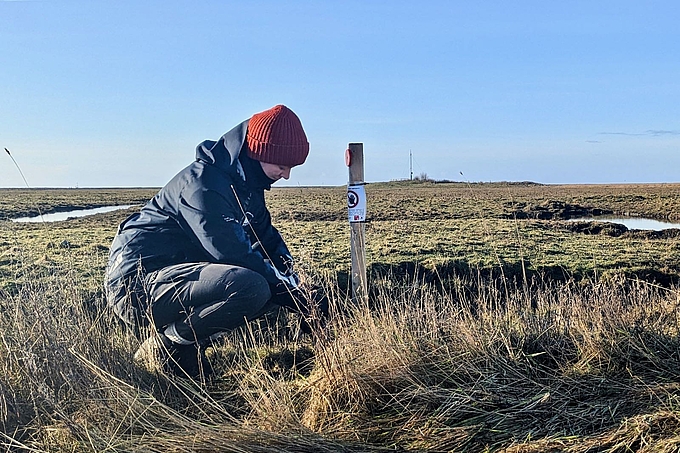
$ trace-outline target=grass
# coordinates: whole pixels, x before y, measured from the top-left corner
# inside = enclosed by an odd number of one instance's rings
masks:
[[[346,293],[348,242],[342,189],[280,189],[269,194],[274,219],[293,249],[305,278],[321,283],[331,292],[334,317],[325,329],[301,335],[296,315],[280,312],[230,333],[211,349],[210,359],[219,373],[213,382],[191,382],[139,368],[131,359],[140,342],[104,308],[101,281],[107,249],[117,224],[128,212],[110,213],[53,224],[16,224],[0,221],[0,445],[7,451],[294,452],[452,451],[573,452],[677,451],[680,445],[680,338],[677,312],[680,296],[672,278],[661,281],[657,276],[677,276],[678,248],[676,237],[650,237],[633,231],[620,236],[575,233],[558,220],[535,219],[545,206],[557,217],[565,205],[614,210],[635,208],[647,216],[658,207],[646,205],[676,206],[675,186],[555,187],[520,185],[421,185],[376,185],[375,207],[367,231],[372,278],[368,305],[354,305]],[[118,200],[124,204],[141,194],[134,191]],[[12,215],[25,208],[9,208]]]
[[[113,205],[126,204],[144,203],[156,193],[158,189],[142,188],[125,188],[121,189],[0,189],[2,196],[0,200],[0,220],[18,217],[36,216],[50,212],[56,212],[69,211],[75,209],[87,209]]]
[[[678,283],[680,235],[660,238],[647,233],[631,231],[619,236],[608,235],[606,227],[596,234],[574,232],[574,224],[565,222],[566,218],[597,212],[672,220],[680,213],[680,184],[612,186],[558,186],[503,184],[442,184],[405,182],[373,184],[367,188],[369,222],[366,226],[368,263],[375,269],[418,266],[430,271],[445,272],[451,268],[497,270],[501,267],[506,275],[524,275],[522,267],[531,274],[546,274],[551,278],[569,279],[600,278],[624,272],[630,277],[667,283]],[[343,188],[317,188],[299,189],[287,188],[269,193],[269,202],[274,220],[298,254],[308,256],[315,266],[342,272],[349,267],[347,245],[349,241]]]
[[[216,381],[200,384],[148,372],[131,363],[138,341],[101,309],[104,301],[83,291],[76,274],[60,268],[65,284],[36,277],[13,296],[2,293],[2,345],[0,352],[3,439],[0,445],[42,451],[449,451],[592,451],[660,451],[677,447],[680,431],[677,292],[638,282],[542,285],[504,288],[493,280],[474,285],[460,276],[457,292],[443,293],[417,279],[404,282],[388,276],[375,283],[369,306],[354,306],[339,289],[333,298],[336,316],[325,330],[300,337],[295,316],[281,313],[229,334],[210,355],[219,372]]]
[[[390,268],[422,268],[424,272],[448,273],[450,269],[501,271],[507,276],[541,275],[562,279],[606,278],[620,273],[665,284],[676,284],[680,275],[680,234],[662,237],[643,232],[630,231],[618,236],[608,234],[607,228],[574,230],[574,223],[564,222],[564,218],[579,212],[609,212],[657,218],[672,218],[680,212],[680,184],[613,186],[557,186],[506,184],[442,184],[405,182],[368,185],[369,221],[366,228],[368,262],[375,272]],[[349,266],[348,235],[344,188],[282,188],[268,192],[268,202],[275,223],[293,250],[314,268],[347,274]],[[44,261],[59,261],[75,254],[95,252],[105,255],[119,222],[137,208],[54,224],[5,225],[0,245],[0,285],[7,281],[2,275],[12,275],[11,267],[22,249],[45,250]],[[95,201],[100,205],[138,203],[152,195],[154,189],[112,189],[22,190],[2,190],[0,213],[8,217],[24,215],[28,205],[40,203],[55,210],[66,206],[91,207]]]

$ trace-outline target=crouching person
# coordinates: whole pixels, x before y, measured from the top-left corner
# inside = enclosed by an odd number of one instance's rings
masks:
[[[112,243],[105,278],[107,301],[117,315],[140,332],[149,331],[143,328],[150,325],[159,333],[145,340],[135,357],[153,354],[166,370],[191,377],[210,375],[211,370],[204,354],[205,343],[211,337],[239,326],[266,313],[279,305],[307,312],[310,308],[299,287],[299,280],[292,266],[293,260],[283,239],[271,222],[271,217],[265,205],[264,191],[281,178],[288,179],[292,168],[303,163],[308,158],[309,146],[302,124],[294,112],[282,105],[277,105],[239,124],[216,141],[207,140],[197,146],[195,161],[181,171],[138,212],[122,222]]]

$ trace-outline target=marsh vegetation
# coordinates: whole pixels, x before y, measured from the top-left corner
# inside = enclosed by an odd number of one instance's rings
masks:
[[[680,276],[680,240],[676,230],[649,232],[567,222],[571,216],[613,213],[678,220],[680,185],[624,186],[545,186],[530,184],[439,184],[421,182],[370,185],[367,238],[371,293],[367,304],[353,304],[347,292],[349,241],[344,188],[282,188],[267,194],[274,221],[293,250],[304,278],[324,285],[331,292],[334,316],[327,327],[302,335],[296,315],[281,311],[228,334],[211,348],[210,359],[218,372],[210,382],[192,382],[145,370],[131,361],[140,341],[105,309],[100,286],[108,248],[118,223],[136,208],[50,224],[0,223],[0,443],[6,451],[296,452],[337,451],[455,451],[572,452],[677,451],[680,446],[680,367],[677,281]],[[27,214],[38,204],[41,212],[77,206],[141,203],[156,191],[149,189],[79,191],[2,191],[1,213],[6,218]]]

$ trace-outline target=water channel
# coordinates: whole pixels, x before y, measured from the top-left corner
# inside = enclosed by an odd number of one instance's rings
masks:
[[[62,221],[76,217],[81,217],[124,209],[132,207],[137,205],[117,205],[113,206],[109,206],[87,209],[79,209],[75,210],[51,213],[30,217],[25,217],[10,219],[15,222],[25,223],[28,222],[51,222]]]
[[[569,219],[569,221],[605,222],[622,224],[629,229],[644,230],[650,230],[659,231],[667,229],[674,229],[672,228],[680,229],[680,224],[676,223],[666,222],[654,219],[631,217],[589,217],[587,218],[577,218]]]
[[[644,230],[653,230],[658,231],[675,228],[680,229],[680,224],[645,218],[635,217],[588,217],[586,218],[577,218],[569,219],[569,221],[605,222],[622,224],[629,229]],[[70,218],[81,217],[123,209],[127,209],[136,205],[114,205],[88,209],[80,209],[68,211],[45,214],[41,216],[25,217],[10,219],[15,222],[50,222],[63,221]]]

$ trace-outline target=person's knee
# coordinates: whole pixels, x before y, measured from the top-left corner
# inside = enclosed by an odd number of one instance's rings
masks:
[[[160,329],[179,321],[183,324],[175,326],[179,335],[186,339],[207,337],[218,331],[228,330],[242,324],[244,319],[249,319],[261,312],[271,297],[269,285],[265,278],[257,272],[237,266],[212,263],[198,263],[189,265],[177,266],[165,273],[174,272],[177,278],[156,279],[151,306],[154,325]]]
[[[271,293],[269,285],[267,281],[263,276],[256,272],[245,268],[237,268],[231,277],[236,291],[242,298],[250,300],[254,311],[258,311],[264,307],[271,297]]]

